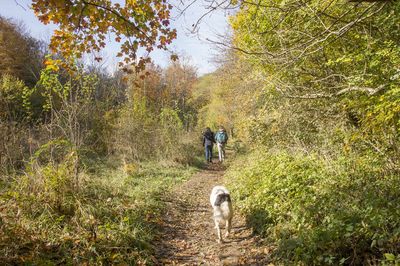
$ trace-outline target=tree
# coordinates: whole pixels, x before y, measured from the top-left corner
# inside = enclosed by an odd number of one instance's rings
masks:
[[[75,58],[80,58],[84,53],[97,52],[106,46],[106,42],[107,34],[111,33],[116,42],[121,42],[121,50],[117,56],[122,57],[125,64],[137,64],[137,69],[143,69],[146,63],[150,60],[147,56],[138,58],[138,52],[139,48],[144,48],[149,54],[155,47],[166,50],[168,45],[176,36],[176,30],[169,27],[170,23],[170,9],[173,7],[164,0],[126,0],[124,6],[118,3],[114,3],[110,0],[69,0],[65,1],[55,0],[32,0],[32,6],[35,13],[41,22],[47,24],[51,22],[59,26],[59,29],[54,31],[51,41],[50,46],[53,52],[59,53],[65,58],[71,60]],[[100,57],[95,58],[100,61]],[[123,66],[122,61],[119,66]]]
[[[15,23],[0,16],[0,75],[9,74],[17,77],[22,80],[28,85],[33,86],[39,78],[43,59],[43,44],[39,41],[29,36],[29,35],[25,30],[23,25]]]
[[[276,89],[286,96],[293,97],[314,98],[339,96],[349,92],[358,91],[369,94],[375,94],[392,82],[389,80],[398,73],[396,59],[396,43],[399,37],[398,20],[398,13],[400,6],[398,2],[370,3],[349,3],[348,1],[338,0],[326,2],[320,1],[296,2],[276,0],[274,1],[246,1],[243,5],[241,10],[232,20],[232,25],[234,29],[233,46],[254,63],[262,67],[263,71],[275,74],[269,81]],[[382,53],[377,51],[389,50],[392,56],[385,53],[386,58],[382,58]],[[388,77],[384,82],[381,77]]]

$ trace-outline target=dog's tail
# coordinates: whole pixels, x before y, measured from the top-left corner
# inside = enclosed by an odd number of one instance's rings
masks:
[[[225,194],[218,194],[216,200],[214,209],[215,208],[219,209],[217,213],[214,213],[215,216],[220,216],[221,219],[227,220],[231,219],[232,215],[232,206],[231,199],[229,194],[223,193]]]

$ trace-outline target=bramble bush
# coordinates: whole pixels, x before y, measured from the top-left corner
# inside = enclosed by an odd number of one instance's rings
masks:
[[[323,158],[315,154],[290,153],[282,151],[275,153],[264,151],[256,151],[237,161],[226,175],[237,206],[246,216],[249,223],[257,233],[261,233],[269,244],[273,242],[275,259],[287,263],[296,263],[308,265],[347,264],[353,265],[387,263],[399,263],[400,248],[398,244],[400,240],[400,210],[397,205],[400,200],[400,175],[385,171],[385,162],[374,154],[370,154],[332,158]]]

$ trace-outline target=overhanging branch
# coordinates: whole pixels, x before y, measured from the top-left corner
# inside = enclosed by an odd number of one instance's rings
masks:
[[[384,90],[387,85],[388,84],[383,84],[376,88],[364,87],[358,87],[354,86],[343,89],[335,93],[328,94],[320,93],[301,95],[290,95],[285,93],[281,90],[279,90],[280,92],[284,94],[284,96],[288,98],[301,99],[314,99],[331,98],[343,95],[344,94],[351,92],[361,92],[366,93],[370,96],[371,96],[375,95],[383,90]]]

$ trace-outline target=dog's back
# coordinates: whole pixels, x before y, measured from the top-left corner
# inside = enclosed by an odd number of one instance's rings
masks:
[[[221,202],[221,197],[225,197],[222,195],[228,195],[229,197],[229,191],[223,186],[216,186],[214,187],[213,188],[210,197],[210,202],[213,207],[215,206],[219,206]],[[217,198],[219,198],[218,201],[217,203]],[[230,198],[229,199],[230,201]]]
[[[220,222],[226,222],[226,227],[227,231],[226,236],[229,234],[231,226],[231,222],[233,215],[231,198],[229,192],[225,187],[221,186],[215,186],[212,191],[210,197],[210,202],[213,208],[213,216],[218,235],[219,241],[221,241]]]
[[[231,210],[231,200],[229,192],[225,187],[221,186],[215,186],[212,191],[210,197],[210,202],[214,210],[214,217],[216,218],[220,218],[226,220],[232,215]]]

